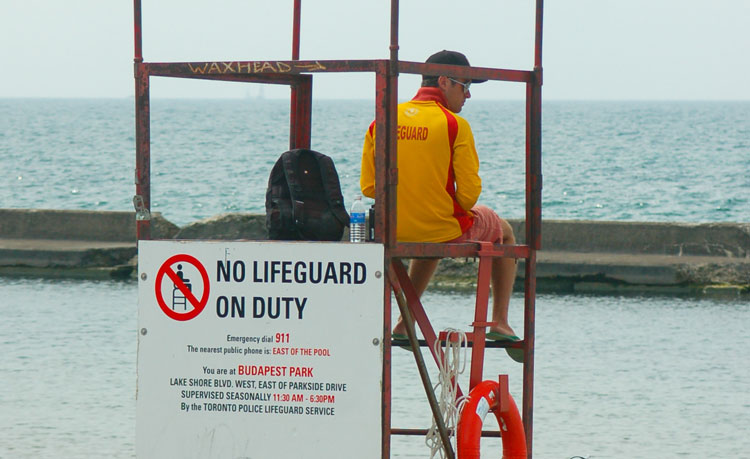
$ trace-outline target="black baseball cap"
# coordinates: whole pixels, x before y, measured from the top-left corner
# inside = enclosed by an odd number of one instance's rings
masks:
[[[424,63],[442,64],[451,65],[470,66],[469,62],[465,55],[459,52],[446,50],[442,50],[430,56]],[[488,81],[485,79],[473,79],[471,83],[482,83]],[[433,76],[424,76],[422,79],[437,78]]]

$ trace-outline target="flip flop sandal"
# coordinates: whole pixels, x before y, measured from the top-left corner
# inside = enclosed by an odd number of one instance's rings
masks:
[[[507,335],[497,332],[489,331],[491,332],[487,332],[486,337],[491,340],[497,342],[517,342],[521,340],[518,336],[514,335]],[[506,352],[511,358],[513,360],[519,363],[524,363],[524,354],[523,349],[513,348],[505,348]]]

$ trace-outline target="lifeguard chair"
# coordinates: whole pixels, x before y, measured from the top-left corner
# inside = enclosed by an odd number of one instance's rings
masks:
[[[440,356],[433,346],[440,338],[434,331],[408,276],[402,260],[423,257],[453,258],[474,257],[479,258],[475,318],[468,335],[472,347],[469,391],[481,384],[485,349],[510,346],[522,349],[524,353],[522,414],[526,457],[532,457],[536,263],[536,252],[541,247],[541,134],[542,34],[543,0],[536,0],[534,68],[530,70],[513,70],[494,68],[463,67],[402,61],[398,58],[399,0],[391,0],[390,57],[378,60],[299,60],[301,0],[294,0],[292,59],[288,61],[261,62],[257,61],[148,63],[143,61],[141,33],[141,1],[134,0],[135,18],[136,184],[137,236],[139,240],[151,240],[150,205],[151,201],[150,158],[149,77],[156,76],[290,85],[291,89],[289,148],[310,148],[311,139],[312,75],[319,73],[369,72],[375,75],[376,97],[376,161],[375,242],[383,244],[385,251],[385,284],[383,299],[382,439],[382,458],[390,457],[391,435],[424,435],[427,429],[393,428],[391,424],[391,305],[393,293],[403,314],[413,316],[425,339],[418,342],[414,328],[409,329],[409,344],[427,346],[436,361]],[[396,192],[398,179],[396,137],[397,82],[400,74],[431,75],[448,75],[459,78],[514,82],[524,84],[526,89],[526,212],[524,244],[508,245],[469,242],[456,244],[401,243],[396,240]],[[524,340],[514,343],[495,343],[485,341],[491,262],[494,257],[507,257],[525,260],[524,291]],[[499,376],[495,394],[501,410],[509,407],[507,377]],[[438,425],[448,457],[454,456],[447,439],[449,432]],[[424,383],[436,419],[440,417],[434,402],[431,385]],[[419,351],[413,355],[421,374],[426,375],[425,364]],[[500,436],[500,432],[485,431],[482,436]]]

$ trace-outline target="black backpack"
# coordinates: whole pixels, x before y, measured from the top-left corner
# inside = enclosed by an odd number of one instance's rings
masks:
[[[283,153],[273,167],[269,178],[266,196],[266,227],[269,240],[319,240],[336,241],[341,240],[345,227],[349,225],[349,217],[345,207],[338,176],[332,159],[326,155],[307,149],[295,149]]]

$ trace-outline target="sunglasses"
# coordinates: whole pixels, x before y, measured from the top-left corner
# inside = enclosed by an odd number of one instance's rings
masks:
[[[456,80],[452,78],[448,77],[449,80],[453,82],[462,86],[463,86],[465,96],[466,95],[468,95],[470,90],[471,82],[468,82],[464,83]]]

